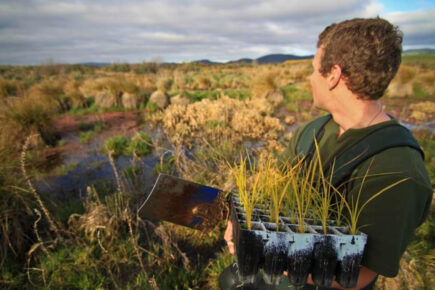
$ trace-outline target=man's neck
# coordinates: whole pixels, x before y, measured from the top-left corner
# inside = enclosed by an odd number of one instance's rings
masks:
[[[362,100],[356,99],[352,102],[342,103],[330,111],[333,117],[334,121],[338,124],[340,129],[338,137],[342,135],[346,131],[350,129],[356,129],[368,127],[388,120],[390,119],[386,113],[382,111],[382,106],[378,101],[366,100]]]

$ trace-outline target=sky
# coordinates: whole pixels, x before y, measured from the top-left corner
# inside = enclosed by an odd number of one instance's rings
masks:
[[[197,0],[126,0],[122,1],[106,0],[0,0],[0,64],[27,65],[50,63],[119,62],[140,63],[144,61],[185,62],[202,59],[225,61],[243,58],[257,58],[270,53],[280,53],[300,55],[315,54],[317,37],[324,27],[332,23],[356,17],[382,17],[397,25],[404,33],[403,49],[424,48],[435,48],[435,0],[408,1],[398,0]]]

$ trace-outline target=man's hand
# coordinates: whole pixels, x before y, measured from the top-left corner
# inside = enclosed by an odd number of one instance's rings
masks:
[[[233,239],[233,226],[231,220],[228,220],[227,228],[224,235],[224,238],[227,244],[229,251],[233,256],[235,252],[235,251]]]

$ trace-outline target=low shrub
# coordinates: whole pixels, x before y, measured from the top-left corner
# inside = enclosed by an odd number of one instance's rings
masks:
[[[129,153],[129,155],[138,156],[144,156],[150,154],[152,151],[152,142],[151,137],[150,137],[144,133],[140,132],[133,136],[129,144],[127,149],[127,153]]]
[[[104,142],[103,147],[103,151],[107,154],[114,156],[117,156],[126,155],[127,151],[126,151],[129,145],[129,141],[127,137],[123,136],[114,136],[109,138]]]

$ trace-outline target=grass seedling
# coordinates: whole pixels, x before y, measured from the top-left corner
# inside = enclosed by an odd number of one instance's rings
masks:
[[[363,203],[361,202],[361,198],[362,190],[366,180],[369,175],[369,170],[374,160],[372,160],[366,172],[363,177],[358,193],[355,200],[352,196],[350,201],[347,201],[346,197],[339,191],[335,188],[331,187],[335,192],[335,193],[339,195],[343,203],[349,214],[348,218],[349,234],[356,235],[359,229],[358,225],[358,221],[364,209],[369,203],[382,194],[388,190],[405,181],[409,180],[409,178],[404,178],[397,181],[383,188],[374,194]]]
[[[334,167],[335,163],[332,164],[332,169],[329,178],[324,176],[323,166],[320,155],[320,151],[319,146],[316,139],[314,139],[315,150],[316,156],[316,161],[315,161],[318,165],[317,181],[314,189],[317,196],[314,200],[315,204],[314,212],[314,216],[316,216],[320,219],[322,227],[323,233],[327,235],[327,221],[329,217],[333,195],[332,176],[333,178]],[[338,210],[339,214],[338,214],[341,218],[341,210]]]
[[[273,165],[272,159],[268,158],[268,159],[260,164],[264,164],[258,174],[262,175],[261,182],[261,192],[263,193],[263,197],[267,195],[265,202],[269,202],[268,203],[269,212],[271,221],[275,222],[276,226],[276,231],[280,230],[279,229],[279,216],[282,211],[283,206],[283,202],[288,192],[290,181],[286,176],[281,174],[280,170]]]
[[[240,200],[246,214],[246,223],[249,230],[251,229],[251,224],[252,216],[255,206],[260,199],[260,190],[259,183],[261,175],[257,173],[257,164],[249,159],[250,156],[244,157],[240,154],[240,164],[232,166],[228,162],[228,164],[235,179],[238,192]]]
[[[300,159],[289,173],[288,177],[290,180],[290,194],[293,195],[289,198],[294,198],[295,203],[296,207],[296,214],[298,225],[298,232],[303,233],[305,230],[305,225],[304,220],[307,216],[310,208],[312,205],[314,194],[314,189],[312,185],[315,178],[315,172],[318,165],[317,159],[309,163],[305,171],[303,164],[303,159]]]

